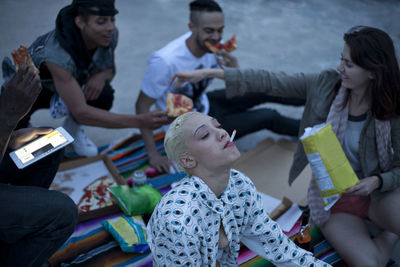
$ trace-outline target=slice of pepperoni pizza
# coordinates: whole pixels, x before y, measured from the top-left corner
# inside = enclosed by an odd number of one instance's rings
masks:
[[[209,50],[210,51],[215,54],[219,51],[219,44],[214,44],[216,45],[211,44],[209,41],[205,41],[204,43],[205,45]]]
[[[180,94],[167,93],[166,107],[167,111],[167,115],[170,117],[176,117],[180,115],[188,112],[193,111],[193,101],[188,97],[184,95]]]
[[[224,43],[211,44],[210,42],[206,41],[204,43],[207,48],[213,53],[217,53],[220,50],[226,50],[227,52],[231,52],[236,49],[236,35],[233,35],[233,37]]]
[[[236,35],[233,35],[233,37],[225,42],[223,45],[223,50],[224,48],[227,52],[231,52],[235,50],[236,48]]]
[[[112,197],[111,192],[107,190],[110,187],[117,186],[117,185],[113,178],[108,175],[102,177],[97,179],[84,188],[84,194],[81,198],[77,205],[79,212],[87,212],[95,210],[101,208],[113,205],[115,202]]]
[[[30,55],[26,47],[22,45],[16,50],[13,50],[11,54],[13,58],[14,62],[14,64],[17,70],[23,64],[25,64],[34,69],[35,74],[39,74],[39,71],[34,64]]]

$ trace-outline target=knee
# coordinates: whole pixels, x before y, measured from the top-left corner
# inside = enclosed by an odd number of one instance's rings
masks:
[[[114,90],[108,82],[107,82],[102,92],[99,97],[99,102],[101,102],[101,108],[106,110],[110,110],[112,108],[114,97]]]
[[[280,128],[283,122],[283,116],[277,111],[273,109],[265,108],[255,109],[255,113],[256,112],[253,116],[262,120],[264,127],[265,127],[271,130],[271,127],[276,130],[276,129]]]
[[[112,108],[114,97],[114,90],[108,82],[107,82],[105,86],[97,99],[88,101],[87,102],[88,105],[96,107],[102,109],[106,110],[110,110]]]
[[[108,94],[104,97],[103,102],[103,104],[101,108],[106,109],[104,110],[109,110],[111,109],[113,105],[114,95],[114,91],[110,91],[112,92],[108,92]]]
[[[257,109],[255,110],[260,112],[256,115],[260,115],[264,117],[265,119],[270,120],[277,121],[281,118],[281,114],[277,111],[275,109],[265,108],[260,108],[262,109]]]
[[[64,229],[70,234],[73,232],[78,221],[78,213],[76,205],[72,200],[72,199],[63,193],[57,191],[53,191],[54,195],[52,199],[52,203],[51,205],[53,214],[57,225],[59,229]]]

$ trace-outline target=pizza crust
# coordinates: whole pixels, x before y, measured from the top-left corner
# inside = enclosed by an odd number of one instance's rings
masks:
[[[22,64],[26,64],[27,65],[33,69],[35,74],[39,74],[39,71],[34,64],[30,55],[26,47],[22,45],[16,50],[13,50],[11,54],[13,58],[15,67],[17,71]]]
[[[211,42],[205,41],[204,43],[207,48],[213,53],[217,53],[219,49],[215,46],[210,43]]]
[[[231,39],[228,40],[224,43],[218,43],[214,45],[207,41],[204,42],[205,46],[213,53],[217,53],[220,50],[226,50],[227,52],[231,52],[235,50],[236,48],[236,35],[233,35]]]

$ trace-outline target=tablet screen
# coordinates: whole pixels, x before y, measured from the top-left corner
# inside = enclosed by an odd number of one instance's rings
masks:
[[[68,142],[67,138],[62,135],[58,129],[57,129],[46,135],[41,137],[25,146],[15,151],[15,154],[22,163],[22,165],[36,158],[52,149],[64,144]]]

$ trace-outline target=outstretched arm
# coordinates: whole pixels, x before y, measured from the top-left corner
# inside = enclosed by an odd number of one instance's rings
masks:
[[[184,82],[197,82],[206,78],[217,78],[225,80],[226,92],[226,96],[230,98],[234,96],[243,95],[248,92],[255,92],[264,93],[271,96],[284,97],[293,97],[301,99],[305,99],[312,95],[308,95],[310,88],[333,88],[339,79],[337,72],[333,70],[328,70],[317,73],[305,74],[303,73],[289,74],[282,72],[275,73],[260,69],[240,69],[227,67],[223,69],[212,69],[190,70],[175,73],[170,82],[172,85],[175,81],[174,87],[177,88]],[[314,94],[318,93],[315,89]]]
[[[224,69],[213,69],[207,68],[209,69],[190,70],[178,72],[173,75],[170,81],[170,85],[172,85],[175,81],[176,79],[176,83],[174,84],[174,88],[180,88],[184,82],[188,82],[195,83],[207,78],[215,78],[224,79]]]
[[[51,62],[45,62],[52,75],[58,93],[74,117],[79,123],[87,125],[109,128],[148,128],[155,129],[169,122],[165,111],[156,111],[138,115],[128,114],[118,114],[90,106],[86,103],[86,99],[77,81],[71,74],[61,67]]]

